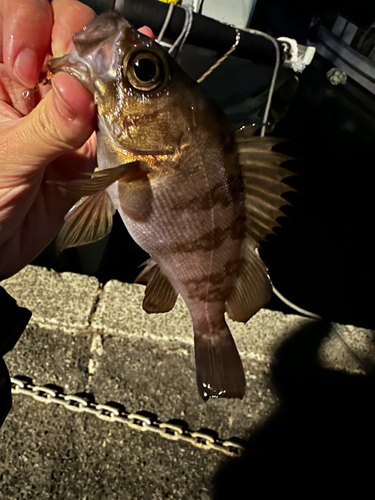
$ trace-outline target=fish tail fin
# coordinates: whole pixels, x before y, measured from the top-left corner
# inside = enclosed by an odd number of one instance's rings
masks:
[[[196,373],[198,389],[200,395],[205,401],[211,398],[237,398],[242,399],[245,392],[246,383],[242,363],[233,338],[227,325],[224,322],[224,328],[216,335],[212,335],[202,334],[195,330],[194,332]]]

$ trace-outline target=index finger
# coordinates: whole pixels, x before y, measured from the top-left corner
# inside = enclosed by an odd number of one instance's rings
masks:
[[[87,6],[75,0],[55,0],[51,3],[54,17],[54,23],[52,31],[52,53],[54,57],[62,56],[68,52],[70,43],[74,34],[81,30],[85,26],[95,17],[95,12]]]
[[[50,49],[50,44],[52,25],[53,20],[51,7],[48,0],[3,0],[2,21],[2,27],[3,59],[8,74],[28,88],[32,88],[36,84],[45,58]]]

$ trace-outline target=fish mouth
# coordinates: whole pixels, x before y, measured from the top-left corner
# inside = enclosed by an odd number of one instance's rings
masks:
[[[95,89],[91,78],[90,67],[87,62],[83,60],[78,57],[76,52],[72,52],[74,53],[69,53],[61,57],[55,58],[48,61],[48,67],[49,71],[53,74],[60,72],[64,72],[69,74],[74,77],[82,83],[87,89],[90,93],[94,94]]]

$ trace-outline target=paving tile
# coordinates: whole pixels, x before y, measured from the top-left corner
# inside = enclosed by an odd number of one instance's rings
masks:
[[[32,321],[46,327],[56,327],[64,331],[75,333],[88,327],[91,314],[97,299],[99,284],[96,278],[70,273],[59,273],[35,266],[28,266],[16,275],[2,282],[2,286],[16,299],[19,305],[29,308],[33,312]]]

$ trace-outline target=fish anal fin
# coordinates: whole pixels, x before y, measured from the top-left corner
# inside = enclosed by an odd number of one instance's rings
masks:
[[[202,334],[194,330],[196,375],[199,394],[204,401],[206,401],[211,398],[237,398],[242,399],[245,393],[246,383],[242,363],[232,336],[227,325],[224,323],[224,328],[217,334]]]
[[[226,310],[230,319],[242,322],[246,322],[257,312],[269,302],[272,292],[272,285],[269,277],[267,268],[261,258],[255,243],[248,235],[244,242],[243,256],[241,260],[240,273],[235,282],[234,287],[226,305]]]
[[[281,216],[287,216],[279,209],[291,203],[283,197],[284,193],[295,191],[282,180],[295,174],[280,165],[291,158],[282,153],[271,150],[274,146],[282,141],[272,137],[265,137],[251,136],[243,130],[236,133],[237,146],[244,187],[247,227],[247,231],[251,238],[258,244],[266,238],[278,224],[276,219]]]
[[[148,313],[161,313],[170,311],[174,306],[176,302],[178,294],[175,291],[168,278],[163,274],[158,265],[151,259],[149,259],[146,266],[137,277],[136,282],[139,283],[146,283],[146,288],[143,303],[143,309]]]
[[[56,244],[57,251],[60,252],[67,248],[85,245],[91,243],[98,241],[107,235],[112,230],[112,221],[115,210],[108,194],[105,190],[100,193],[93,196],[83,198],[75,204],[65,217],[65,222],[57,237]]]

